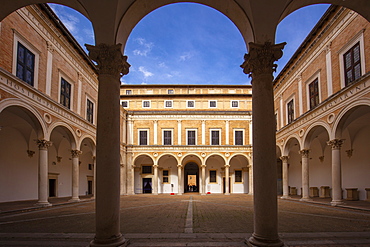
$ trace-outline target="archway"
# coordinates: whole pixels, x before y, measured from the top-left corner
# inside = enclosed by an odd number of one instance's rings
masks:
[[[185,165],[184,170],[184,193],[193,192],[199,192],[199,166],[194,162],[189,162]]]
[[[134,189],[135,193],[138,193],[149,194],[153,193],[154,187],[154,171],[153,167],[154,163],[153,158],[145,154],[142,154],[135,158],[134,163]]]

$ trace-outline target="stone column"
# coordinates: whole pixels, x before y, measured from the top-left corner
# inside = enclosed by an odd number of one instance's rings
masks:
[[[282,161],[282,167],[283,185],[283,196],[281,198],[283,199],[290,198],[289,195],[289,176],[288,165],[288,161],[289,157],[287,156],[281,156],[280,158]]]
[[[203,164],[202,163],[201,167],[202,184],[201,185],[201,195],[206,195],[206,183],[205,174],[206,166],[207,165]]]
[[[249,166],[248,164],[248,169],[249,173],[248,171],[249,175],[248,173],[249,177],[249,190],[248,194],[251,195],[253,195],[253,166],[251,163]]]
[[[153,183],[153,193],[154,195],[158,195],[158,165],[156,164],[153,165],[154,170]]]
[[[93,197],[91,197],[95,199],[96,193],[96,156],[94,156],[96,155],[92,156],[93,162],[93,175],[94,173],[93,177],[94,175],[93,180]]]
[[[90,246],[125,246],[129,243],[120,232],[120,103],[120,80],[121,76],[128,74],[130,65],[127,62],[127,57],[122,55],[122,44],[115,45],[99,44],[96,46],[86,45],[90,58],[97,63],[99,85],[98,92],[98,102],[96,162],[96,225],[96,232],[94,240],[90,244]]]
[[[178,169],[178,195],[182,195],[182,165],[180,164],[177,165]]]
[[[36,205],[44,207],[50,206],[53,205],[48,202],[48,149],[52,144],[52,142],[42,139],[41,140],[37,140],[37,144],[39,148],[39,160],[38,169],[39,167],[38,176],[38,201]]]
[[[331,205],[335,206],[343,203],[342,198],[342,185],[341,164],[341,155],[340,153],[341,147],[344,141],[343,139],[334,139],[332,140],[327,142],[327,144],[331,146],[332,150],[332,200]]]
[[[309,151],[308,149],[299,150],[302,157],[302,198],[299,200],[304,201],[310,200],[309,193]]]
[[[83,152],[79,150],[71,150],[72,160],[72,197],[69,201],[76,202],[80,201],[79,196],[79,155]]]
[[[245,62],[241,65],[244,73],[249,74],[252,78],[252,88],[253,94],[252,101],[253,141],[253,145],[254,207],[254,232],[251,238],[247,240],[248,245],[253,246],[283,246],[283,242],[279,239],[278,232],[277,190],[276,142],[276,136],[273,90],[273,73],[276,69],[277,65],[273,64],[281,57],[285,43],[276,45],[266,42],[265,44],[249,43],[249,53],[244,56]]]
[[[229,170],[230,166],[231,165],[227,164],[225,166],[225,195],[230,195],[229,180]]]

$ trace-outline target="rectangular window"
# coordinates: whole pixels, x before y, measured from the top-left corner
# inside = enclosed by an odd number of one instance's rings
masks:
[[[163,183],[169,183],[169,170],[163,170]]]
[[[132,90],[126,90],[126,95],[131,95],[132,94]]]
[[[240,170],[235,170],[235,182],[237,183],[241,183],[242,181],[242,171]]]
[[[172,89],[168,89],[168,94],[174,94],[174,90]]]
[[[344,63],[345,83],[346,86],[351,83],[351,82],[356,80],[361,77],[361,67],[360,46],[360,42],[358,42],[343,55]]]
[[[314,81],[309,84],[309,91],[310,109],[311,109],[315,108],[319,103],[319,90],[318,83],[318,79],[317,77]]]
[[[88,164],[88,170],[92,170],[93,168],[93,164]]]
[[[294,119],[294,101],[293,99],[289,101],[287,105],[287,109],[288,123],[289,125]]]
[[[64,106],[70,109],[71,91],[71,84],[67,82],[64,78],[61,78],[61,82],[60,99],[60,103]]]
[[[234,133],[234,145],[244,145],[243,138],[244,140],[244,131],[242,130],[235,130]]]
[[[150,101],[146,100],[145,100],[142,102],[143,108],[150,108]]]
[[[217,101],[213,100],[212,100],[210,101],[209,102],[209,108],[216,108],[217,106]]]
[[[231,103],[231,107],[234,108],[238,108],[239,106],[239,101],[235,100],[232,100]]]
[[[24,81],[28,84],[32,86],[34,86],[35,59],[35,55],[24,46],[20,43],[18,41],[17,58],[16,73],[17,77]]]
[[[210,183],[216,183],[217,181],[217,177],[216,174],[217,176],[217,171],[213,170],[210,170]]]
[[[152,166],[142,166],[142,174],[152,174]]]
[[[211,145],[220,145],[220,130],[211,130]]]
[[[172,130],[163,130],[163,145],[172,145]]]
[[[196,145],[196,130],[187,130],[187,145]]]
[[[87,107],[86,111],[87,121],[90,121],[88,122],[93,123],[94,107],[93,101],[92,103],[88,98],[87,100]]]
[[[148,131],[146,130],[139,130],[139,145],[148,145]]]
[[[187,108],[194,108],[195,106],[195,101],[193,100],[188,100],[187,103]]]
[[[128,101],[121,101],[121,105],[122,107],[127,108],[128,106]]]
[[[173,106],[173,101],[171,100],[166,100],[165,103],[165,108],[172,108]]]

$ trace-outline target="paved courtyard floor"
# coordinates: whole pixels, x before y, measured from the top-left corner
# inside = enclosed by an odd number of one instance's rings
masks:
[[[221,195],[212,195],[186,194],[181,196],[159,195],[138,195],[121,197],[121,231],[130,242],[130,246],[246,246],[244,240],[250,236],[253,231],[253,197],[245,194],[225,196]],[[86,197],[80,203],[68,203],[68,198],[51,199],[53,206],[46,208],[37,208],[33,206],[35,201],[0,203],[0,246],[87,246],[94,236],[95,227],[94,200]],[[342,207],[335,207],[329,206],[329,199],[316,199],[311,202],[300,202],[297,197],[289,200],[279,200],[279,233],[286,246],[370,246],[370,202],[348,202]]]

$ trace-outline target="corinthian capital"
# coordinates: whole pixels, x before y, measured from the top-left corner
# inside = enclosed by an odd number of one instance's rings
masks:
[[[122,44],[110,45],[104,44],[100,44],[96,46],[86,45],[86,47],[89,52],[89,56],[93,61],[97,62],[98,74],[107,74],[115,76],[120,77],[129,73],[129,69],[130,65],[127,61],[127,56],[123,56],[121,50]]]
[[[71,150],[72,159],[73,158],[75,158],[79,157],[80,154],[82,154],[82,151],[78,150]]]
[[[281,156],[280,159],[281,160],[284,162],[284,161],[288,161],[289,157],[290,156]]]
[[[257,75],[266,74],[272,75],[273,72],[276,71],[277,65],[273,63],[281,58],[283,54],[282,50],[286,44],[285,42],[283,43],[274,45],[269,42],[265,42],[265,44],[259,44],[250,42],[249,45],[250,50],[248,54],[245,54],[243,64],[239,67],[243,68],[243,72],[253,77]]]
[[[308,158],[310,150],[308,149],[303,149],[298,152],[302,155],[302,157]]]
[[[331,149],[340,149],[343,143],[344,143],[344,139],[334,139],[327,142],[327,144],[333,148]]]
[[[48,141],[44,139],[38,139],[40,140],[36,140],[37,146],[38,144],[39,149],[46,149],[51,146],[52,146],[52,142]]]

